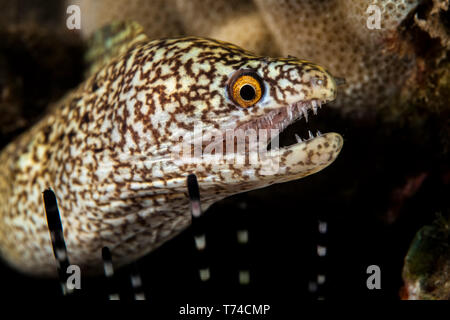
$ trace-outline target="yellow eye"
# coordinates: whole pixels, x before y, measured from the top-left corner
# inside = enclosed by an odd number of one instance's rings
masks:
[[[232,99],[235,103],[244,108],[246,108],[254,105],[261,99],[263,92],[263,88],[262,81],[256,73],[252,71],[243,71],[241,70],[230,79],[229,92]]]

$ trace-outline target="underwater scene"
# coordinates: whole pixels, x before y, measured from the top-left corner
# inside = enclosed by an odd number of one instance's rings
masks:
[[[6,300],[145,300],[147,308],[164,310],[164,319],[264,317],[279,319],[276,315],[316,301],[450,300],[450,5],[448,0],[95,0],[0,0],[0,272]]]

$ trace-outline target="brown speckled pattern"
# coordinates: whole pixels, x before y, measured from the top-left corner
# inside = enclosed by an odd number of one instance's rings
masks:
[[[261,166],[241,167],[219,162],[213,165],[200,159],[194,164],[178,164],[174,162],[170,151],[182,132],[190,133],[195,124],[202,123],[204,130],[233,128],[300,101],[305,102],[312,100],[329,101],[335,98],[336,90],[333,78],[322,68],[312,63],[295,59],[276,59],[256,56],[228,43],[197,38],[181,38],[139,43],[89,78],[54,107],[51,112],[30,130],[8,145],[0,155],[0,250],[3,257],[21,271],[41,275],[55,275],[56,268],[45,218],[41,192],[52,187],[58,200],[70,262],[81,266],[85,272],[94,273],[101,271],[101,248],[106,245],[111,249],[114,262],[121,266],[137,259],[174,236],[189,225],[190,217],[185,178],[194,171],[198,177],[204,210],[213,203],[229,195],[303,177],[320,170],[334,161],[342,146],[342,139],[338,134],[330,133],[293,146],[278,149],[273,156],[280,158],[279,171],[270,175],[261,175]],[[227,81],[238,69],[252,69],[262,78],[266,86],[265,95],[255,106],[243,109],[233,104],[227,95]],[[322,85],[312,85],[313,77],[323,80]],[[284,118],[283,127],[294,120]]]

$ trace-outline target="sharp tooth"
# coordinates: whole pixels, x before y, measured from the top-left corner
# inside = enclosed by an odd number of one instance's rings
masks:
[[[289,120],[290,122],[292,119],[292,109],[289,107],[287,107],[287,109]]]
[[[320,109],[322,106],[322,102],[320,101],[318,101],[318,105]]]
[[[312,102],[312,106],[314,115],[317,115],[317,111],[318,107],[317,105],[317,101],[313,100]]]
[[[309,138],[309,139],[313,139],[314,137],[312,133],[310,133],[312,132],[308,130]]]
[[[297,141],[297,143],[301,143],[302,141],[302,139],[296,134],[295,133],[295,137]]]
[[[323,135],[322,134],[318,129],[316,135],[319,136]]]
[[[301,109],[306,121],[307,123],[308,121],[308,114],[307,107],[302,107],[302,109]]]

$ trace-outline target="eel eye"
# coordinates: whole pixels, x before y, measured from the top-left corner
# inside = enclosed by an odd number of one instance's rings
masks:
[[[258,75],[254,71],[248,70],[239,70],[236,74],[232,76],[228,87],[230,95],[234,103],[235,103],[244,108],[246,108],[254,105],[261,99],[263,92],[263,88],[262,81]]]

